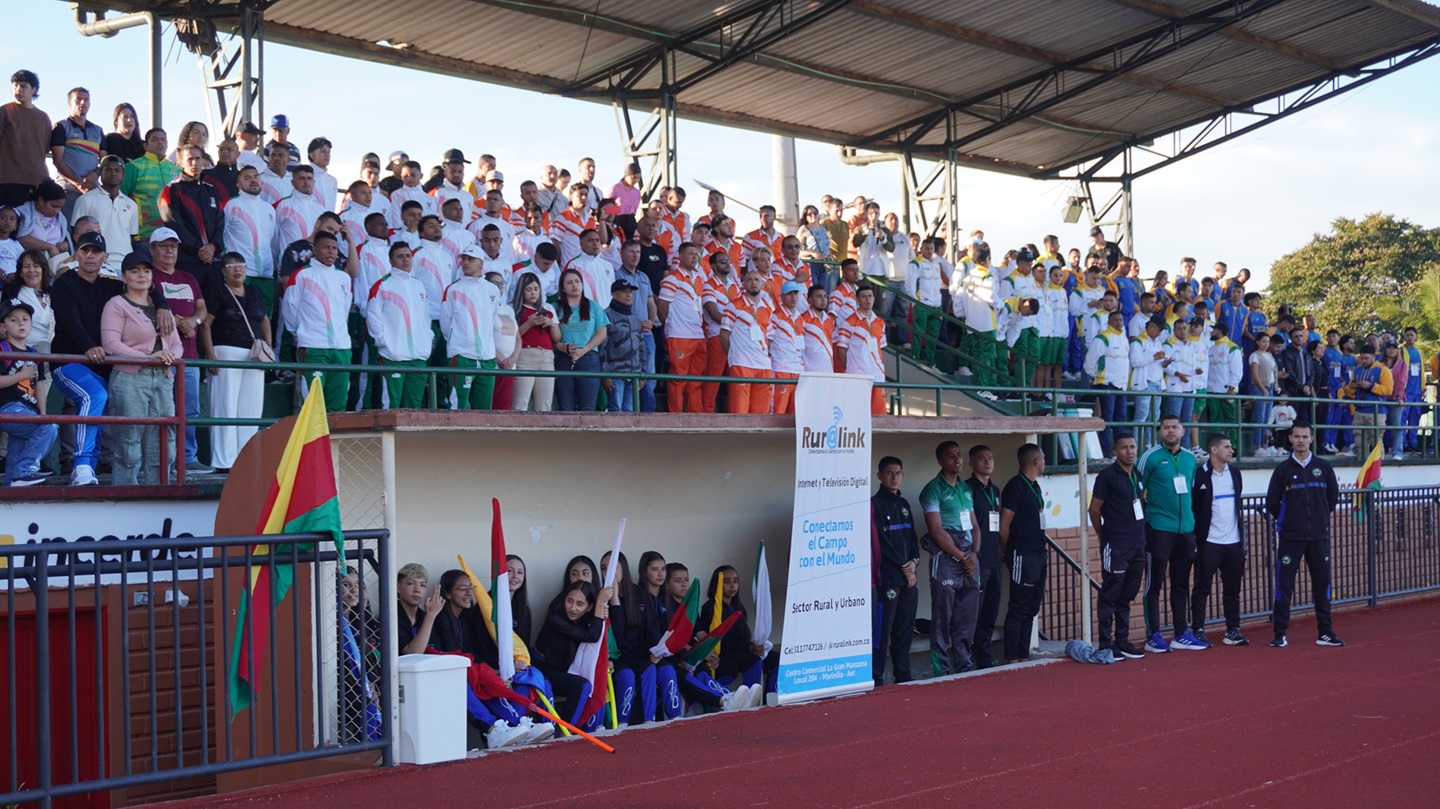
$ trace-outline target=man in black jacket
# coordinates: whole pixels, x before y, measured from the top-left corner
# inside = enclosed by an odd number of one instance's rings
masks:
[[[1332,631],[1329,587],[1331,579],[1330,548],[1330,518],[1338,502],[1339,488],[1335,473],[1327,461],[1312,454],[1313,429],[1308,422],[1298,421],[1292,426],[1290,437],[1293,453],[1273,471],[1267,492],[1266,511],[1275,519],[1278,537],[1277,554],[1277,588],[1272,619],[1275,628],[1271,647],[1287,646],[1286,634],[1295,579],[1301,559],[1305,560],[1310,575],[1318,635],[1317,645],[1338,647],[1345,645]]]
[[[1295,399],[1313,397],[1315,380],[1307,346],[1306,333],[1303,328],[1294,328],[1289,334],[1290,341],[1280,354],[1277,373],[1280,389],[1285,396]]]
[[[1208,462],[1196,471],[1192,500],[1197,546],[1196,576],[1192,592],[1192,634],[1203,639],[1207,600],[1211,592],[1215,573],[1220,573],[1223,588],[1222,599],[1226,628],[1223,643],[1233,646],[1248,645],[1248,641],[1240,631],[1240,599],[1246,556],[1245,529],[1239,504],[1243,491],[1241,470],[1231,463],[1236,456],[1231,439],[1221,433],[1212,433],[1207,440]]]
[[[195,276],[202,286],[219,279],[220,258],[224,252],[224,217],[220,197],[215,187],[201,179],[205,163],[203,152],[196,147],[181,147],[178,154],[183,173],[163,189],[159,197],[159,211],[165,225],[179,235],[180,248],[177,266]]]
[[[912,509],[899,490],[904,477],[902,462],[897,457],[885,456],[877,465],[881,486],[872,499],[872,518],[879,546],[879,556],[874,562],[878,569],[876,628],[874,644],[874,679],[877,686],[883,683],[886,653],[888,648],[895,683],[911,681],[910,652],[918,601],[917,572],[919,550]]]
[[[974,445],[969,452],[972,474],[966,481],[971,491],[976,524],[975,529],[981,539],[979,562],[981,601],[972,646],[974,665],[977,670],[993,667],[992,638],[999,613],[1003,582],[1002,565],[999,537],[1000,505],[1000,489],[991,481],[995,464],[993,451],[985,445]]]

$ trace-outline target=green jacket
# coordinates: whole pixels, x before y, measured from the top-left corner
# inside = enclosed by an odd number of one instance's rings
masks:
[[[138,207],[140,222],[136,239],[142,241],[147,240],[152,232],[162,225],[158,202],[162,189],[182,173],[178,165],[147,152],[143,156],[127,163],[120,190],[135,201]]]
[[[1173,455],[1160,444],[1145,451],[1136,464],[1144,491],[1145,523],[1153,530],[1177,533],[1193,533],[1195,524],[1192,506],[1192,494],[1198,463],[1194,455],[1182,448]],[[1183,484],[1177,483],[1177,479],[1183,479]]]

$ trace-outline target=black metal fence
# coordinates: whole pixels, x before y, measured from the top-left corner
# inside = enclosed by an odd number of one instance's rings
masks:
[[[340,547],[326,534],[194,538],[126,539],[0,546],[1,653],[5,674],[0,714],[7,737],[0,752],[0,806],[37,805],[106,790],[124,789],[129,803],[212,791],[216,777],[234,771],[370,751],[387,765],[393,728],[385,710],[393,684],[379,654],[393,618],[393,574],[384,530],[345,532]],[[236,690],[230,681],[240,603],[252,573],[276,583],[292,575],[288,596],[268,610],[252,604],[251,616],[263,616],[266,640],[254,649],[250,707],[235,709]]]
[[[1331,595],[1333,605],[1364,603],[1373,607],[1386,598],[1429,592],[1440,592],[1440,485],[1379,490],[1342,489],[1340,503],[1331,520]],[[1275,550],[1277,539],[1273,520],[1265,511],[1265,496],[1261,494],[1243,496],[1241,505],[1246,531],[1246,568],[1241,587],[1241,613],[1244,620],[1270,616],[1274,602],[1276,570]],[[1051,542],[1046,598],[1039,617],[1040,631],[1049,639],[1079,638],[1083,635],[1081,571],[1090,569]],[[1314,608],[1309,573],[1302,564],[1292,597],[1292,612]],[[1207,606],[1207,625],[1224,624],[1218,575]],[[1160,603],[1159,625],[1169,627],[1172,622],[1167,585]],[[1136,627],[1142,629],[1140,604],[1131,605]],[[1090,577],[1092,608],[1098,583]]]

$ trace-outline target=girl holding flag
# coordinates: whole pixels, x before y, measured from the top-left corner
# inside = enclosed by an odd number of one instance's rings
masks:
[[[532,620],[528,597],[525,562],[518,555],[506,554],[508,577],[507,584],[511,602],[511,614],[514,631],[523,643],[530,644],[532,640]]]
[[[646,613],[652,616],[656,631],[651,645],[652,649],[659,641],[670,622],[673,610],[672,606],[673,600],[666,588],[670,567],[660,553],[652,550],[644,553],[641,558],[639,568],[641,581],[638,591]],[[668,656],[655,656],[652,651],[650,657],[655,662],[660,701],[667,719],[677,718],[683,714],[684,707],[679,693],[677,673]],[[688,572],[686,576],[688,587]]]
[[[739,580],[738,573],[734,567],[724,564],[712,573],[708,590],[713,596],[700,610],[696,637],[697,641],[704,639],[709,629],[737,614],[739,615],[719,646],[715,678],[721,682],[733,681],[738,675],[742,682],[754,690],[759,690],[763,674],[766,692],[774,692],[779,653],[754,641],[744,606],[738,598]]]
[[[590,697],[591,685],[583,677],[569,673],[580,644],[599,642],[604,632],[613,588],[603,588],[597,593],[591,582],[579,580],[570,582],[548,609],[545,622],[536,641],[536,665],[557,689],[557,711],[564,705],[572,714],[571,722],[589,730],[598,726],[604,715],[598,711],[583,726],[581,713]]]
[[[635,713],[635,698],[638,685],[642,711],[641,721],[654,722],[656,714],[657,683],[662,690],[676,695],[673,706],[667,699],[666,709],[668,719],[679,716],[678,690],[673,667],[665,666],[668,671],[668,683],[663,681],[658,665],[665,658],[650,651],[663,634],[666,623],[663,612],[657,612],[657,599],[646,597],[632,581],[627,558],[622,552],[618,557],[618,578],[612,603],[611,624],[615,643],[612,647],[612,660],[618,723],[628,724]],[[602,558],[601,566],[608,566],[610,553]],[[645,556],[652,560],[660,555],[652,551]],[[663,557],[657,565],[663,573]]]

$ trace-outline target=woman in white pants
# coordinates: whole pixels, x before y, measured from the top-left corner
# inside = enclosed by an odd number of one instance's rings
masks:
[[[521,277],[514,307],[519,329],[520,350],[515,366],[519,370],[554,371],[553,345],[560,340],[560,331],[554,309],[544,302],[542,286],[536,274],[526,272]],[[555,381],[554,376],[515,376],[511,409],[518,411],[548,411],[552,409]]]
[[[264,311],[264,303],[258,291],[247,293],[245,259],[237,253],[228,253],[223,257],[222,282],[211,284],[205,293],[208,315],[199,332],[200,349],[208,360],[251,361],[253,344],[260,342],[272,346],[271,322]],[[264,370],[212,369],[209,386],[211,416],[217,418],[258,419],[263,411]],[[211,463],[217,472],[228,471],[235,461],[242,447],[257,430],[257,426],[212,426],[211,431]]]

